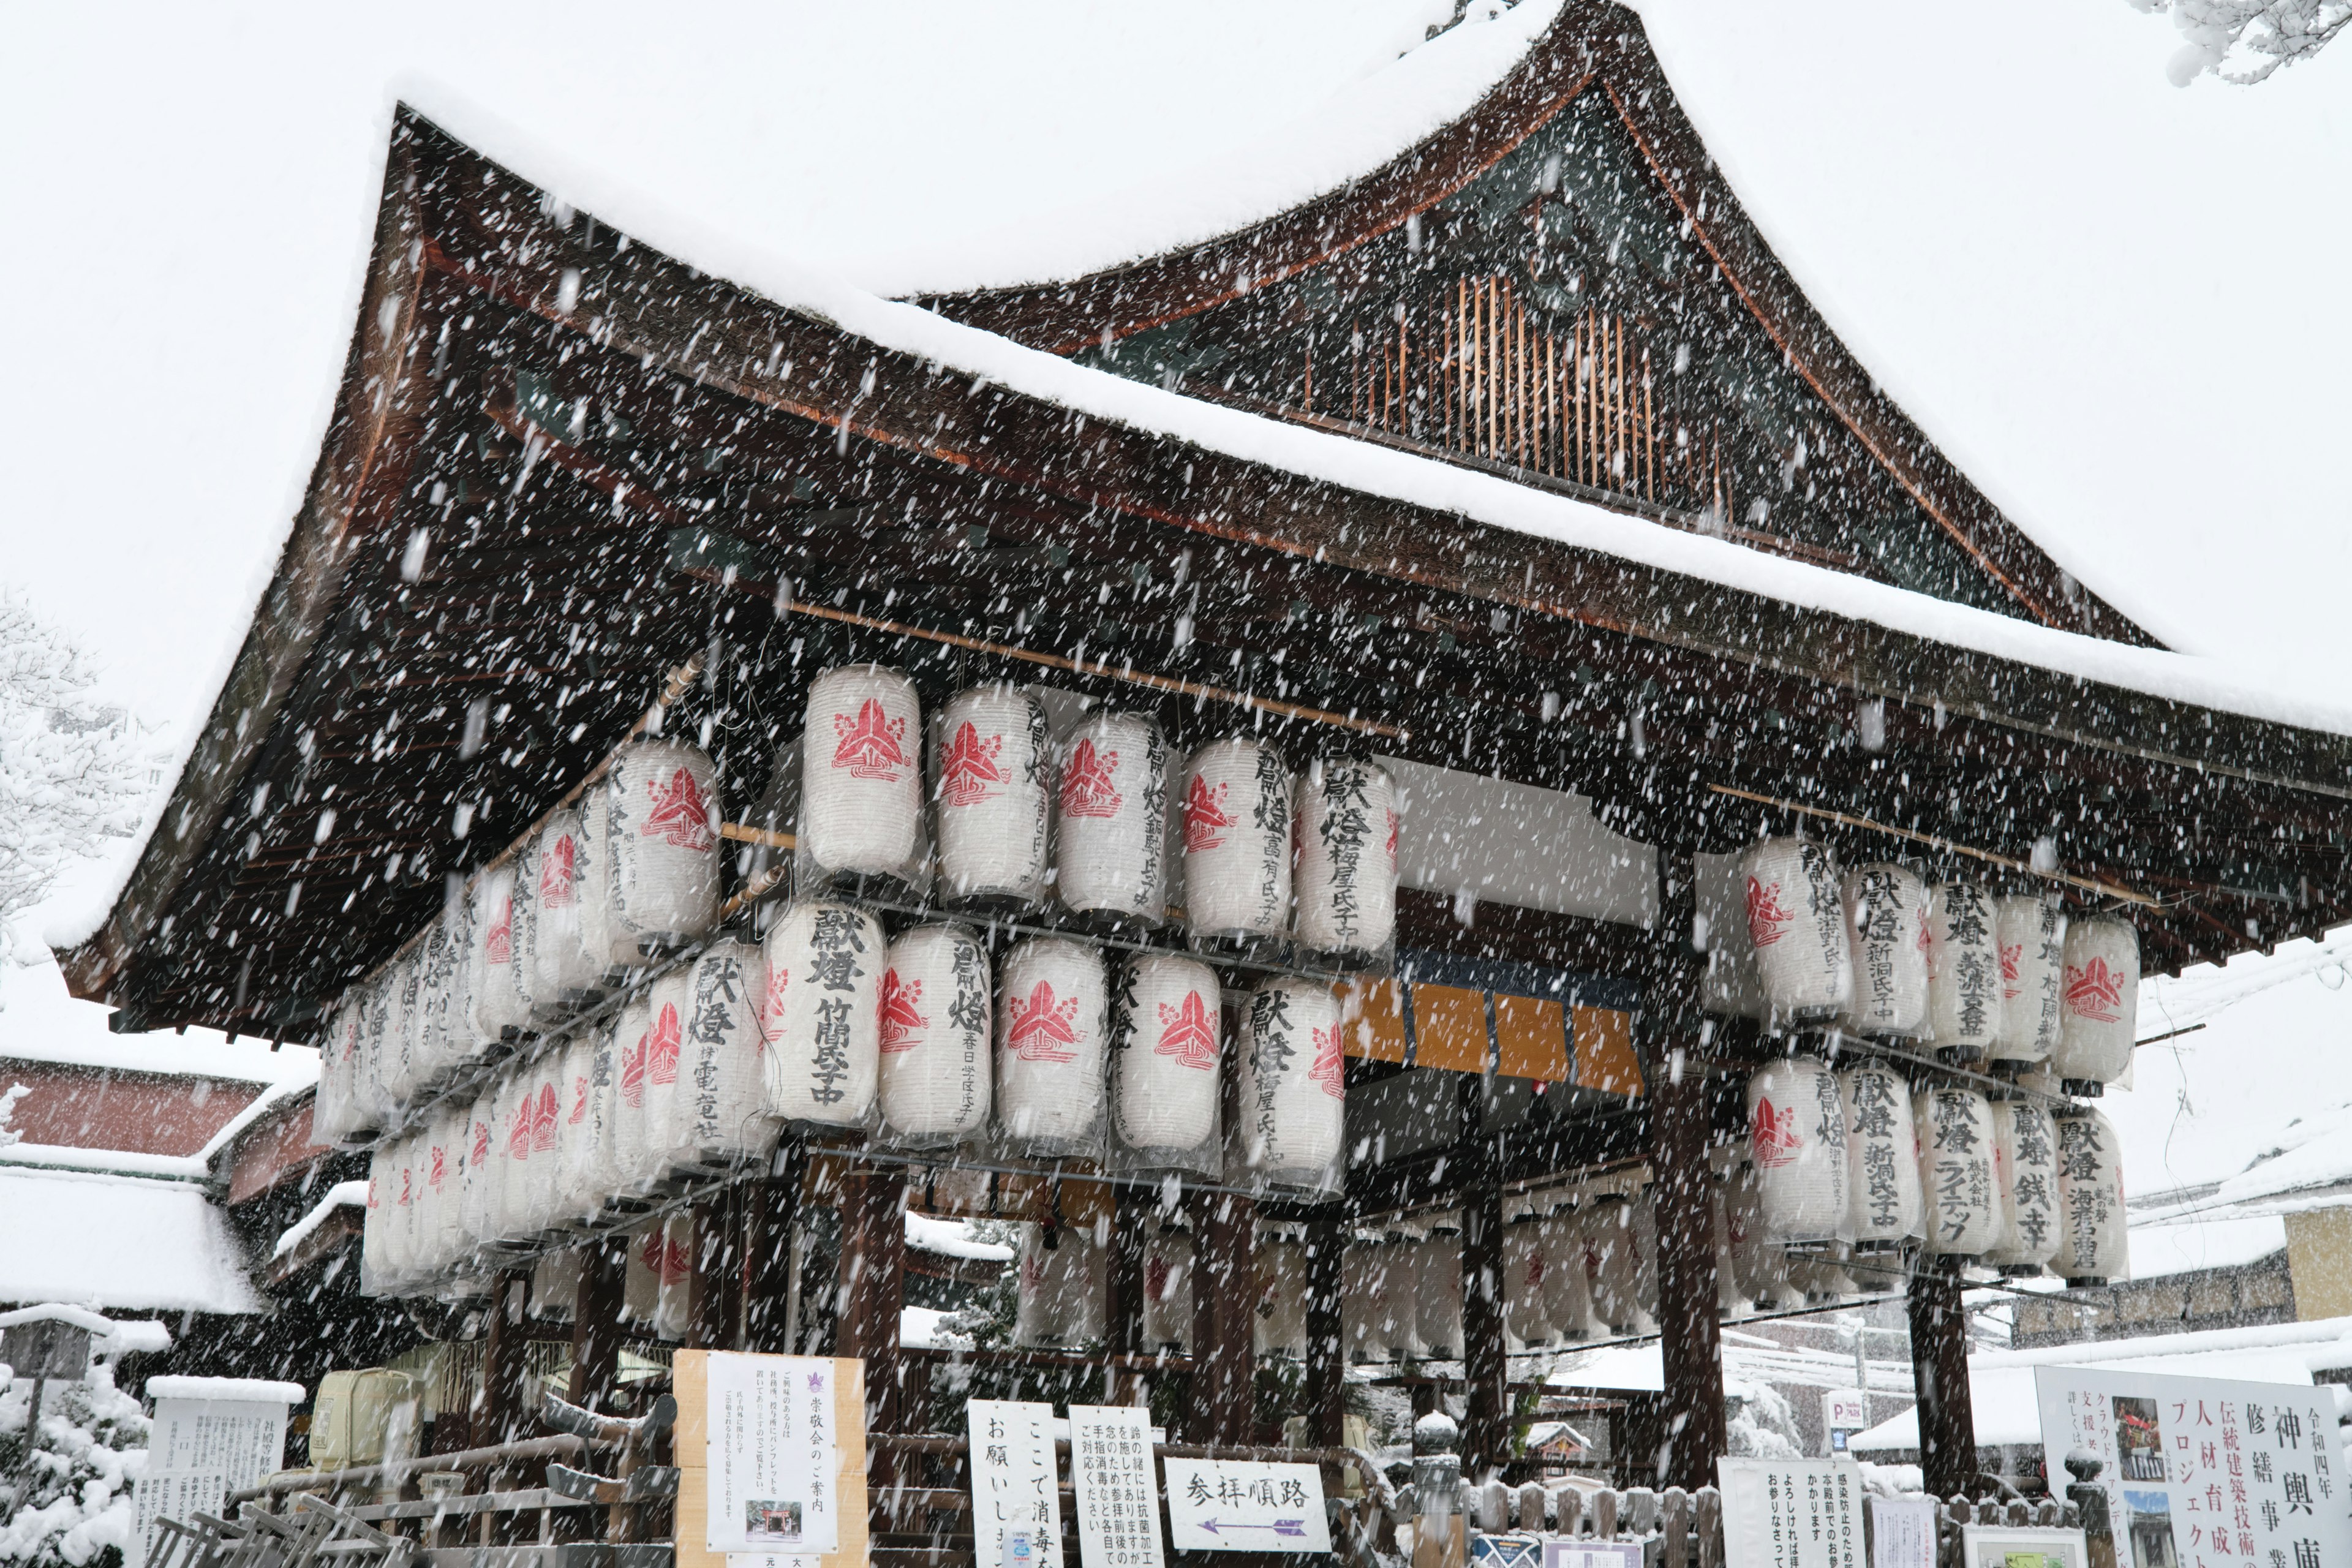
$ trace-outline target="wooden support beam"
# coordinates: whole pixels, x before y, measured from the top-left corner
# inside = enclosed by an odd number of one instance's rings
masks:
[[[523,1385],[528,1362],[529,1328],[524,1312],[531,1274],[528,1269],[499,1271],[492,1280],[476,1435],[478,1443],[491,1446],[518,1440],[526,1434]]]
[[[573,1324],[572,1373],[566,1396],[572,1404],[593,1410],[610,1410],[616,1382],[622,1337],[621,1321],[626,1264],[626,1241],[608,1237],[582,1247],[582,1275]]]
[[[1942,1497],[1970,1490],[1978,1469],[1968,1363],[1969,1340],[1958,1258],[1937,1257],[1923,1259],[1910,1280],[1908,1311],[1925,1486],[1929,1493]]]
[[[1335,1219],[1318,1219],[1307,1225],[1305,1239],[1307,1257],[1307,1361],[1309,1444],[1334,1448],[1344,1442],[1346,1352],[1342,1326],[1342,1258],[1346,1237],[1344,1226]]]
[[[868,1430],[899,1432],[902,1359],[898,1336],[904,1303],[905,1219],[905,1177],[903,1166],[854,1169],[846,1177],[841,1195],[841,1256],[837,1291],[840,1303],[835,1355],[865,1360]]]
[[[782,1173],[752,1184],[749,1191],[746,1247],[742,1263],[745,1348],[770,1353],[790,1353],[793,1348],[789,1342],[792,1284],[792,1258],[806,1164],[805,1146],[794,1141],[782,1154]]]
[[[1113,1189],[1114,1215],[1108,1256],[1107,1300],[1108,1347],[1115,1353],[1137,1353],[1145,1349],[1142,1331],[1145,1244],[1150,1232],[1156,1228],[1157,1194],[1148,1190],[1123,1185]]]
[[[1662,915],[1653,940],[1652,981],[1641,1018],[1652,1080],[1649,1096],[1664,1391],[1658,1452],[1633,1458],[1656,1465],[1657,1485],[1696,1489],[1717,1484],[1716,1461],[1727,1449],[1709,1154],[1712,1140],[1709,1082],[1697,1066],[1699,957],[1689,942],[1695,913],[1695,866],[1689,857],[1661,854]]]
[[[1185,1420],[1187,1440],[1204,1445],[1245,1445],[1253,1441],[1255,1391],[1254,1310],[1257,1298],[1254,1238],[1255,1205],[1252,1199],[1233,1193],[1190,1194],[1195,1257],[1192,1388]]]
[[[1505,1273],[1502,1252],[1503,1197],[1500,1184],[1484,1170],[1465,1185],[1462,1208],[1463,1309],[1465,1410],[1462,1434],[1464,1475],[1481,1479],[1510,1461],[1511,1409],[1507,1383],[1502,1288]],[[1489,1140],[1475,1140],[1473,1146],[1486,1152]]]
[[[688,1349],[733,1350],[738,1342],[742,1301],[741,1229],[735,1188],[730,1187],[693,1206],[694,1236],[692,1309],[684,1341]]]

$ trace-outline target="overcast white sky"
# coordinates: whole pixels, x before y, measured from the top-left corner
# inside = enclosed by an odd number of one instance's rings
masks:
[[[1432,0],[1199,0],[980,6],[947,0],[845,5],[494,6],[423,0],[401,5],[16,6],[0,62],[0,306],[8,374],[0,378],[0,581],[84,639],[117,698],[183,733],[210,701],[309,472],[347,343],[394,93],[458,104],[746,237],[882,290],[961,282],[1108,193],[1156,188],[1204,159],[1282,143],[1284,127],[1417,38]],[[2352,331],[2341,280],[2352,225],[2352,43],[2251,89],[2166,84],[2172,29],[2116,0],[1889,6],[1881,0],[1644,0],[1641,8],[1681,99],[1771,239],[1863,360],[1980,485],[2076,574],[2177,646],[2273,670],[2341,664],[2341,590],[2352,555],[2352,480],[2342,431]],[[2305,981],[2307,1026],[2342,1033],[2352,1016]]]

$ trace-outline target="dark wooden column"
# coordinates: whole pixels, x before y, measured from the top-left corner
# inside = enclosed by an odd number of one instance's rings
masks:
[[[1933,1256],[1921,1259],[1909,1285],[1908,1313],[1925,1486],[1929,1493],[1944,1497],[1969,1490],[1978,1469],[1968,1367],[1969,1340],[1958,1259]]]
[[[736,1348],[741,1308],[740,1218],[733,1187],[695,1205],[692,1310],[683,1342],[688,1349],[730,1350]]]
[[[1336,1219],[1312,1221],[1306,1229],[1307,1275],[1307,1366],[1309,1442],[1319,1447],[1338,1447],[1343,1442],[1345,1349],[1341,1315],[1344,1226]]]
[[[1252,1441],[1255,1413],[1255,1370],[1254,1317],[1258,1293],[1255,1262],[1255,1202],[1244,1196],[1220,1193],[1190,1194],[1194,1247],[1192,1361],[1194,1368],[1186,1424],[1188,1440],[1198,1444],[1244,1445]]]
[[[792,1258],[806,1169],[805,1146],[795,1142],[779,1155],[780,1173],[749,1185],[746,1247],[741,1263],[746,1349],[771,1353],[790,1353],[793,1348],[788,1342],[791,1303]]]
[[[1144,1289],[1144,1257],[1147,1241],[1157,1226],[1157,1196],[1150,1191],[1122,1185],[1112,1188],[1114,1213],[1107,1260],[1107,1312],[1108,1349],[1114,1353],[1132,1354],[1143,1351],[1142,1313]]]
[[[516,1440],[528,1424],[523,1404],[523,1384],[528,1363],[529,1326],[522,1310],[527,1299],[530,1278],[530,1270],[509,1270],[499,1272],[492,1280],[482,1373],[482,1394],[475,1440],[487,1446]]]
[[[899,1334],[904,1299],[905,1231],[905,1178],[902,1167],[856,1169],[847,1175],[841,1195],[841,1257],[837,1289],[840,1301],[835,1355],[864,1359],[869,1431],[898,1432],[901,1358]]]
[[[608,1237],[582,1247],[582,1278],[572,1338],[572,1365],[567,1397],[571,1403],[593,1409],[610,1409],[616,1381],[622,1336],[621,1316],[625,1279],[626,1241]]]
[[[1708,1147],[1710,1139],[1708,1082],[1694,1068],[1676,1077],[1670,1052],[1650,1091],[1661,1346],[1663,1367],[1663,1451],[1654,1457],[1657,1486],[1696,1489],[1716,1484],[1716,1460],[1726,1451],[1726,1432]]]
[[[1465,1402],[1461,1438],[1464,1477],[1480,1480],[1509,1461],[1511,1421],[1502,1296],[1504,1268],[1502,1253],[1503,1200],[1490,1156],[1477,1161],[1464,1192],[1462,1212],[1463,1310]],[[1473,1142],[1484,1151],[1489,1142],[1482,1137]]]

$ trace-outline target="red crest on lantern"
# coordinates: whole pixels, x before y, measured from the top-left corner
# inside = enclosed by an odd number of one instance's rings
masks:
[[[646,787],[653,805],[640,830],[642,837],[662,837],[674,847],[691,851],[707,850],[712,843],[708,800],[688,768],[679,766],[667,784],[649,779]]]
[[[994,793],[989,786],[1004,782],[996,762],[1004,740],[1001,735],[981,739],[973,724],[968,721],[961,724],[941,758],[940,796],[943,804],[952,807],[966,807],[984,802]]]
[[[913,1048],[919,1043],[915,1033],[929,1026],[919,1010],[920,981],[903,982],[894,968],[884,973],[880,988],[880,1052],[891,1054]]]
[[[1222,783],[1212,788],[1203,776],[1195,773],[1191,781],[1183,809],[1183,835],[1186,853],[1196,854],[1219,847],[1224,840],[1223,830],[1235,826],[1234,819],[1223,809],[1228,786]]]
[[[1079,740],[1064,771],[1060,792],[1060,812],[1065,817],[1113,817],[1123,800],[1114,784],[1113,771],[1118,759],[1117,751],[1098,751],[1090,737]]]
[[[670,1085],[677,1082],[681,1043],[681,1026],[675,1004],[664,1004],[646,1041],[646,1080],[652,1084]]]
[[[559,836],[548,848],[541,862],[540,898],[541,905],[548,908],[569,908],[575,900],[574,880],[575,841],[569,834]]]
[[[1157,1009],[1162,1026],[1155,1049],[1157,1055],[1174,1057],[1187,1068],[1208,1069],[1215,1067],[1217,1047],[1215,1022],[1208,1015],[1199,991],[1188,991],[1178,1006],[1160,1004]]]
[[[1328,1028],[1312,1028],[1310,1034],[1315,1054],[1309,1070],[1309,1079],[1332,1098],[1344,1098],[1344,1062],[1341,1026],[1335,1024]]]
[[[643,1108],[645,1099],[646,1039],[642,1035],[633,1046],[624,1047],[621,1053],[620,1095],[623,1102],[632,1107]]]
[[[511,962],[512,900],[510,897],[499,902],[494,918],[485,932],[485,956],[488,963],[505,964]]]
[[[1022,1060],[1058,1064],[1072,1061],[1081,1039],[1075,1026],[1077,998],[1056,999],[1049,982],[1040,980],[1025,1001],[1016,997],[1010,1000],[1012,1021],[1009,1044]]]
[[[1774,944],[1782,936],[1794,915],[1780,903],[1779,884],[1766,885],[1752,876],[1747,879],[1746,911],[1752,945],[1759,949]]]
[[[2081,1016],[2104,1023],[2119,1021],[2123,977],[2120,972],[2109,967],[2102,957],[2094,956],[2085,966],[2066,966],[2064,976],[2064,998],[2067,1008]]]
[[[531,1110],[532,1133],[533,1152],[551,1152],[556,1146],[561,1107],[558,1091],[553,1081],[541,1085]]]
[[[1795,1160],[1804,1142],[1797,1126],[1795,1107],[1777,1110],[1768,1097],[1760,1098],[1754,1112],[1751,1129],[1751,1152],[1756,1163],[1761,1168],[1776,1168]]]
[[[895,783],[907,762],[901,747],[905,728],[905,720],[888,720],[879,700],[869,697],[864,700],[855,720],[836,714],[832,721],[839,741],[830,766],[850,771],[853,776]]]

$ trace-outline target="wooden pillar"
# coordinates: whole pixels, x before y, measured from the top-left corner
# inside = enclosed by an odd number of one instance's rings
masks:
[[[1245,1445],[1252,1441],[1255,1409],[1255,1310],[1258,1295],[1255,1261],[1255,1204],[1250,1198],[1225,1193],[1190,1194],[1194,1247],[1192,1358],[1194,1370],[1186,1422],[1188,1440],[1202,1445]]]
[[[1149,1236],[1156,1225],[1157,1197],[1150,1191],[1123,1185],[1112,1188],[1114,1212],[1107,1264],[1107,1310],[1108,1350],[1116,1354],[1132,1354],[1143,1352],[1142,1314],[1144,1289],[1144,1255]]]
[[[745,1247],[742,1261],[745,1347],[751,1351],[789,1354],[793,1348],[789,1342],[793,1253],[806,1170],[805,1146],[795,1141],[778,1155],[779,1173],[749,1186]]]
[[[1930,1494],[1945,1497],[1969,1490],[1978,1470],[1968,1364],[1969,1341],[1958,1259],[1948,1257],[1922,1258],[1910,1281],[1908,1312],[1925,1487]]]
[[[1337,1219],[1318,1219],[1307,1225],[1305,1239],[1307,1291],[1306,1308],[1308,1436],[1312,1445],[1328,1447],[1341,1445],[1344,1435],[1344,1380],[1346,1355],[1341,1316],[1342,1287],[1341,1261],[1346,1237],[1345,1228]]]
[[[736,1348],[742,1301],[740,1216],[731,1187],[693,1206],[693,1271],[692,1308],[683,1343],[689,1349],[729,1350]]]
[[[626,1239],[608,1237],[582,1248],[582,1277],[572,1339],[572,1367],[566,1396],[571,1403],[589,1409],[610,1410],[616,1382],[622,1335],[621,1315],[625,1278]]]
[[[1505,1272],[1502,1253],[1503,1198],[1489,1158],[1479,1160],[1462,1195],[1463,1323],[1465,1407],[1461,1436],[1464,1477],[1482,1480],[1510,1460],[1511,1405],[1508,1393],[1502,1288]],[[1486,1139],[1474,1141],[1483,1148]]]
[[[530,1278],[530,1270],[508,1270],[498,1273],[492,1282],[482,1373],[482,1394],[476,1430],[479,1443],[493,1445],[515,1440],[525,1427],[527,1413],[522,1408],[523,1382],[528,1363],[529,1327],[522,1310],[527,1300]]]
[[[868,1431],[898,1432],[901,1364],[899,1336],[904,1300],[905,1231],[905,1178],[902,1167],[856,1169],[848,1173],[841,1196],[841,1256],[837,1289],[839,1305],[835,1355],[864,1359]]]
[[[1708,1145],[1710,1141],[1708,1083],[1696,1069],[1675,1075],[1670,1052],[1649,1091],[1664,1391],[1660,1452],[1634,1457],[1655,1465],[1655,1486],[1692,1489],[1717,1484],[1716,1462],[1727,1447]]]

